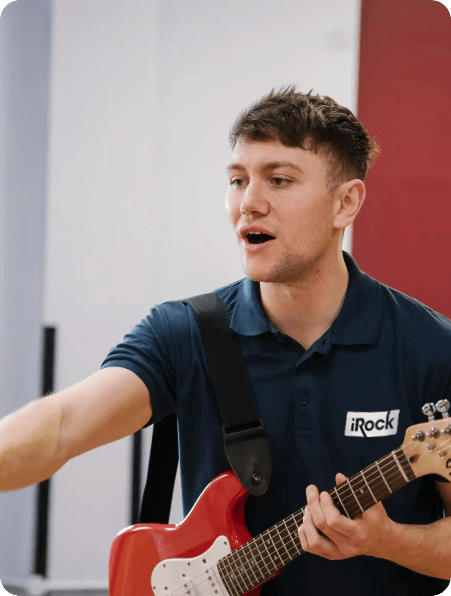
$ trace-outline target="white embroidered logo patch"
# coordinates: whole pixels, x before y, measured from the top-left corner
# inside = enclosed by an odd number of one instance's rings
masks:
[[[375,437],[393,435],[397,433],[400,409],[383,412],[348,412],[347,415],[345,430],[345,436],[364,437]]]

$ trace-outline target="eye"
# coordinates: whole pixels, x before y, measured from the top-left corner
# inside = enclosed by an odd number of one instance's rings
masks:
[[[292,181],[283,178],[277,177],[273,177],[272,179],[273,181],[277,181],[281,183],[289,183]],[[282,186],[283,184],[276,183],[275,186]]]
[[[235,184],[238,182],[243,182],[243,180],[241,179],[235,179],[230,182],[231,187],[232,186],[235,186],[235,188],[238,188],[242,186],[241,184]]]

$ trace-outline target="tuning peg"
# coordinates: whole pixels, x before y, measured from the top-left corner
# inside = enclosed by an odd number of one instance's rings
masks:
[[[426,416],[428,416],[428,421],[435,421],[434,414],[436,412],[436,408],[435,404],[431,402],[432,403],[426,403],[422,408],[422,413]]]
[[[447,413],[450,407],[450,402],[446,399],[442,399],[444,400],[440,400],[436,403],[436,407],[438,411],[442,414],[443,418],[447,418],[451,416]]]

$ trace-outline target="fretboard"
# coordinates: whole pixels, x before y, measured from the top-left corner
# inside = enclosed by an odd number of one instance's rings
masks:
[[[305,506],[294,513],[235,550],[218,562],[218,571],[229,593],[233,596],[239,596],[264,583],[279,570],[304,553],[298,535],[298,528],[302,524]],[[342,484],[328,491],[335,505],[342,514],[352,519],[415,479],[415,475],[403,450],[399,448],[355,474]]]

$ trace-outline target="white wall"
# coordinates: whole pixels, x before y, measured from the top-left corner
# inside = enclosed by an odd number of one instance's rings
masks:
[[[56,368],[56,391],[82,380],[99,369],[110,348],[119,342],[147,312],[162,281],[162,253],[163,241],[160,211],[164,211],[155,181],[157,177],[156,158],[157,143],[155,123],[158,117],[156,2],[145,0],[99,2],[55,0],[54,4],[47,246],[45,320],[58,328],[58,346]],[[76,587],[69,582],[84,579],[87,586],[106,587],[109,549],[118,531],[129,524],[130,454],[133,442],[128,438],[87,453],[71,461],[54,476],[52,491],[51,537],[49,559],[49,577],[68,587]]]
[[[206,292],[244,277],[238,246],[225,212],[226,179],[224,169],[230,157],[228,131],[240,111],[274,87],[296,82],[300,91],[329,95],[355,112],[357,92],[359,0],[301,2],[297,0],[271,1],[231,0],[224,2],[157,0],[76,0],[54,0],[52,48],[50,140],[44,323],[57,326],[56,392],[96,372],[107,354],[155,304]],[[54,587],[107,587],[108,552],[115,535],[128,524],[131,438],[127,438],[83,455],[69,463],[53,477],[49,574]],[[182,520],[182,509],[178,485],[170,523]],[[145,431],[144,469],[147,465],[151,428]],[[350,251],[350,229],[345,234],[344,248]]]

